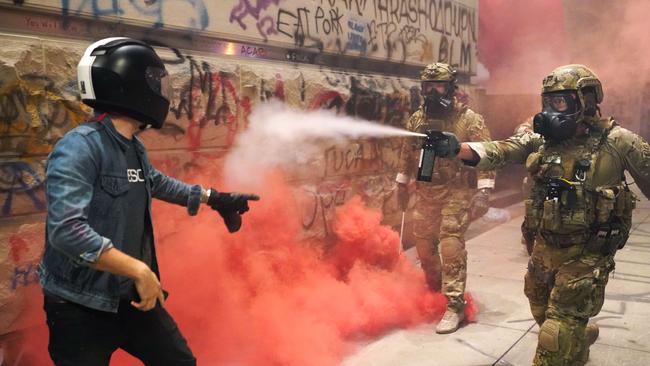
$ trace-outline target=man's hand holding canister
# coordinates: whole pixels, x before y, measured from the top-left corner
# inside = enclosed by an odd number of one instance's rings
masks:
[[[241,226],[241,215],[249,210],[248,201],[258,201],[260,197],[254,194],[246,194],[234,192],[219,192],[214,189],[210,189],[208,192],[207,205],[219,213],[222,217],[226,226],[231,234],[239,230]]]

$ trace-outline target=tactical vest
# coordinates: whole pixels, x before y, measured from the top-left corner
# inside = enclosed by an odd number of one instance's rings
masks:
[[[598,169],[598,162],[604,152],[608,131],[614,126],[611,124],[600,132],[593,132],[587,137],[556,145],[546,144],[527,158],[526,167],[535,182],[529,198],[525,200],[525,219],[522,227],[525,235],[541,237],[550,245],[561,248],[577,245],[584,245],[586,250],[610,255],[623,246],[629,236],[632,212],[635,207],[636,198],[622,176],[618,185],[610,186],[595,186],[593,183],[595,175],[608,173]]]

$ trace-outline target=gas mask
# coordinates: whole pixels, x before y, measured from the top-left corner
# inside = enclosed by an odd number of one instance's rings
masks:
[[[533,126],[534,132],[540,134],[547,140],[558,142],[568,139],[574,136],[579,121],[582,117],[578,97],[575,91],[562,91],[558,92],[546,93],[542,95],[542,99],[543,105],[542,112],[535,115],[533,121]]]
[[[423,81],[421,84],[421,94],[424,98],[424,104],[426,115],[433,117],[443,117],[448,114],[452,107],[453,101],[453,87],[448,81]]]

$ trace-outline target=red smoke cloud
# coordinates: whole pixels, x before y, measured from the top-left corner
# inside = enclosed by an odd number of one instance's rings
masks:
[[[267,179],[261,201],[253,203],[251,211],[245,215],[243,230],[230,236],[213,212],[204,212],[198,217],[179,221],[176,226],[179,231],[163,239],[160,252],[163,283],[172,293],[167,306],[176,319],[201,363],[210,364],[233,362],[246,365],[336,365],[353,347],[352,341],[361,337],[375,336],[391,329],[437,320],[444,311],[446,300],[442,295],[428,292],[421,271],[413,266],[398,252],[399,236],[389,228],[381,225],[381,213],[365,208],[360,198],[354,198],[338,210],[334,227],[337,242],[326,251],[322,242],[305,242],[300,240],[302,229],[290,188],[279,175]],[[468,306],[469,317],[473,317],[475,306]]]
[[[188,217],[183,209],[165,204],[156,207],[157,245],[163,286],[171,293],[166,306],[179,325],[199,361],[203,365],[231,364],[244,365],[336,365],[354,349],[354,341],[379,335],[390,330],[438,320],[445,310],[446,300],[441,294],[428,291],[421,270],[410,263],[399,250],[399,235],[381,223],[381,213],[366,208],[360,198],[356,197],[337,210],[334,226],[335,243],[301,240],[302,227],[291,188],[279,174],[266,178],[261,201],[252,203],[250,212],[245,215],[242,231],[229,235],[217,213],[204,209],[197,217]],[[132,365],[135,361],[123,352],[117,352],[113,358],[113,365]],[[39,335],[42,354],[38,365],[47,365],[45,342],[47,331],[43,328]],[[476,308],[470,297],[466,312],[469,320],[474,320]]]
[[[354,340],[378,335],[389,330],[439,320],[447,303],[443,295],[428,291],[420,269],[416,268],[398,251],[399,236],[389,228],[381,225],[381,213],[365,208],[360,198],[354,198],[338,210],[334,227],[336,242],[328,247],[322,242],[307,242],[300,240],[302,228],[290,187],[279,175],[267,178],[261,201],[252,203],[251,211],[245,215],[242,231],[229,235],[215,212],[206,211],[194,218],[188,218],[177,208],[159,206],[156,217],[173,222],[177,231],[160,239],[159,251],[163,285],[172,293],[166,305],[177,321],[201,364],[282,365],[337,365],[354,347]],[[468,317],[472,320],[477,309],[471,302],[467,309]]]
[[[485,86],[490,94],[538,94],[541,89],[541,82],[544,76],[558,66],[569,63],[570,59],[568,50],[563,0],[526,1],[514,0],[479,0],[479,58],[491,74]]]
[[[650,11],[650,2],[637,0],[598,1],[564,0],[524,1],[518,0],[479,0],[479,58],[490,74],[490,78],[482,83],[489,95],[503,95],[503,103],[493,98],[485,103],[493,104],[484,107],[489,113],[485,116],[490,128],[499,130],[500,126],[507,124],[509,132],[526,117],[539,112],[540,102],[537,96],[533,103],[520,95],[540,96],[542,79],[558,66],[575,63],[584,64],[593,70],[602,82],[605,96],[601,108],[604,116],[614,116],[623,127],[640,132],[649,138],[650,130],[647,126],[650,98],[650,48],[646,46],[650,40],[646,16]],[[514,109],[520,120],[510,120]]]

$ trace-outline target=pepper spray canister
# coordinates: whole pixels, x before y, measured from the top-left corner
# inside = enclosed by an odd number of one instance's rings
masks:
[[[432,180],[435,163],[436,156],[434,147],[435,149],[436,136],[433,130],[429,130],[431,131],[427,131],[426,137],[424,139],[421,150],[417,176],[417,181],[431,182]]]

